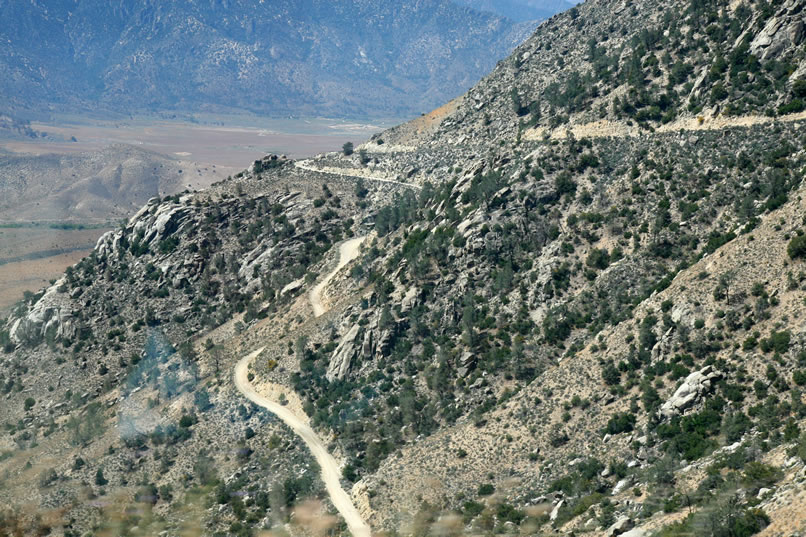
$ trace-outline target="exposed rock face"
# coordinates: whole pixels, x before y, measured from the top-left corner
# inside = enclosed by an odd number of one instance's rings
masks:
[[[372,330],[367,330],[364,335],[362,347],[362,354],[364,359],[371,359],[375,352],[375,348],[373,334]]]
[[[133,228],[135,232],[143,231],[143,240],[150,242],[164,238],[180,229],[190,213],[190,209],[185,205],[192,197],[183,195],[178,202],[170,203],[161,203],[159,198],[154,198],[130,220],[130,225],[134,224]],[[143,217],[148,212],[152,217]]]
[[[802,3],[794,0],[790,0],[783,5],[778,14],[769,20],[761,32],[756,35],[750,45],[750,51],[764,60],[776,57],[783,49],[798,45],[802,42],[804,35],[804,15],[802,11]]]
[[[457,373],[460,377],[466,377],[472,370],[475,366],[477,362],[477,357],[472,353],[468,351],[463,353],[458,362]]]
[[[612,495],[618,495],[629,487],[633,482],[631,477],[626,477],[618,481],[612,491]]]
[[[381,332],[376,347],[376,351],[382,356],[388,356],[391,350],[393,339],[395,334],[392,329],[386,329]]]
[[[330,381],[343,379],[349,371],[353,361],[359,349],[358,338],[360,330],[360,325],[355,324],[342,339],[332,356],[330,362],[326,375],[326,378]]]
[[[49,288],[38,302],[22,317],[12,321],[9,333],[11,341],[16,344],[36,344],[45,339],[72,339],[76,332],[76,328],[72,311],[72,301],[69,296],[58,291],[64,280],[64,277]]]
[[[420,291],[417,287],[411,287],[406,293],[403,297],[401,303],[401,311],[405,313],[409,311],[418,304],[419,300],[418,296]]]
[[[290,293],[292,294],[299,290],[304,284],[304,279],[299,279],[294,281],[293,281],[288,284],[280,291],[280,295],[283,296]]]
[[[551,512],[549,517],[552,522],[556,520],[559,514],[561,508],[564,506],[565,502],[564,500],[560,500],[554,507]]]
[[[722,377],[719,372],[715,372],[711,366],[707,366],[699,371],[692,373],[686,378],[681,386],[675,391],[674,395],[661,406],[660,412],[663,417],[670,418],[681,413],[694,404],[712,389],[714,380],[715,381]]]
[[[624,516],[616,521],[606,532],[606,537],[614,537],[623,534],[634,527],[634,523],[631,518]]]
[[[659,340],[652,349],[651,353],[653,362],[661,360],[672,352],[673,344],[674,327],[670,327]]]

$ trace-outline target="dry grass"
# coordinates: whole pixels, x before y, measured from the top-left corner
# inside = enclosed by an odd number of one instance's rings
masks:
[[[347,139],[354,138],[360,140],[380,130],[380,126],[360,124],[344,124],[337,121],[317,120],[251,120],[251,125],[220,124],[231,120],[222,117],[213,124],[200,124],[177,121],[156,121],[144,119],[121,122],[68,123],[48,124],[34,123],[31,127],[69,140],[74,135],[78,142],[30,141],[8,141],[2,146],[9,151],[38,154],[51,153],[74,153],[97,150],[114,143],[126,143],[167,155],[202,163],[214,164],[239,170],[268,153],[280,153],[295,157],[311,156],[326,151],[338,150]]]
[[[58,250],[64,252],[35,259],[28,259],[0,264],[0,313],[5,311],[20,299],[25,291],[35,292],[48,284],[50,280],[59,278],[67,267],[76,263],[89,253],[100,235],[107,229],[61,230],[38,227],[30,228],[0,228],[0,263],[4,261],[35,256],[43,252],[52,252]]]

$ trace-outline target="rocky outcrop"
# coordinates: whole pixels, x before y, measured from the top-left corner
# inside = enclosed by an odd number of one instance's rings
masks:
[[[332,355],[326,375],[327,381],[341,380],[346,376],[359,349],[358,338],[360,330],[360,325],[355,324],[342,339]]]
[[[762,31],[757,34],[750,44],[750,51],[764,60],[775,58],[783,49],[799,45],[804,39],[804,14],[802,10],[802,3],[793,0],[789,0],[775,16],[769,19]]]
[[[420,292],[417,287],[411,287],[406,293],[403,297],[401,301],[401,312],[405,313],[409,311],[416,306],[419,302],[419,296]]]
[[[371,359],[375,352],[375,348],[373,334],[372,330],[367,330],[364,335],[362,347],[362,355],[364,359]]]
[[[560,500],[553,508],[550,514],[549,518],[551,522],[553,522],[558,518],[559,514],[560,511],[565,504],[565,500]]]
[[[624,516],[617,520],[614,524],[609,527],[606,533],[605,532],[606,537],[614,537],[623,534],[634,527],[634,523],[630,517]]]
[[[693,405],[712,389],[715,381],[721,378],[721,374],[713,370],[711,366],[706,367],[689,375],[675,392],[672,397],[661,406],[660,412],[663,417],[670,418],[681,413],[685,410]]]
[[[45,293],[24,316],[10,321],[9,335],[12,342],[19,345],[34,345],[46,339],[72,339],[76,332],[75,320],[73,314],[72,302],[69,296],[59,290],[64,281],[63,277],[49,288]]]
[[[472,353],[466,350],[459,359],[457,365],[457,373],[461,378],[467,377],[470,372],[475,368],[477,361],[477,357]]]
[[[172,233],[179,229],[189,213],[189,209],[183,205],[173,204],[160,204],[158,198],[154,198],[133,217],[129,224],[136,236],[141,236],[143,242],[150,244],[166,238]]]
[[[633,481],[631,477],[625,477],[617,482],[612,491],[612,495],[615,496],[625,491],[628,487],[632,485]]]
[[[280,295],[284,296],[287,294],[292,294],[296,293],[299,289],[303,287],[304,283],[304,279],[300,278],[289,283],[280,291]]]

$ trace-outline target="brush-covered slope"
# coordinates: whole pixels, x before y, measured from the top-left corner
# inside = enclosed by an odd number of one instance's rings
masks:
[[[200,370],[183,385],[184,401],[174,391],[153,403],[159,412],[191,412],[190,396],[204,388],[218,407],[237,397],[225,375],[235,358],[257,350],[249,380],[308,420],[343,463],[343,477],[360,512],[374,527],[415,535],[437,532],[617,535],[636,525],[633,535],[789,535],[803,530],[805,437],[806,329],[803,324],[806,265],[804,186],[806,127],[793,115],[714,114],[664,130],[661,120],[609,117],[608,131],[559,129],[537,122],[547,135],[527,136],[508,95],[489,90],[512,82],[509,59],[463,99],[369,141],[352,155],[328,154],[300,163],[267,159],[207,192],[152,203],[50,289],[18,306],[2,333],[9,476],[22,480],[13,463],[28,456],[54,469],[28,499],[49,506],[52,483],[78,487],[62,463],[45,460],[37,438],[69,438],[70,422],[98,399],[113,408],[131,391],[133,373],[141,390],[159,388],[160,375],[137,377],[133,354],[150,353],[149,333],[159,333]],[[646,20],[721,20],[754,43],[765,32],[776,47],[773,17],[796,27],[800,4],[693,2],[629,4],[601,1],[557,17],[539,29],[530,44],[558,24],[568,32],[568,43],[584,43],[591,14],[619,14],[627,25],[606,35],[626,42],[641,38],[640,15]],[[270,491],[273,484],[211,479],[212,489],[196,490],[222,506],[208,511],[209,528],[233,527],[244,532],[289,520],[285,505],[240,501]],[[760,66],[753,79],[772,76],[778,62],[792,62],[779,87],[768,87],[768,105],[789,104],[798,82],[799,46],[784,44],[773,58],[753,54]],[[336,275],[323,292],[326,314],[315,318],[308,293],[335,262],[337,243],[349,236],[366,236],[361,255]],[[654,54],[700,65],[714,49],[710,41],[684,54],[670,45]],[[551,47],[520,58],[518,70],[535,73],[558,53]],[[184,435],[213,426],[214,416],[198,410],[175,430]],[[184,508],[187,491],[154,505],[169,520]],[[46,385],[86,395],[54,410]],[[570,126],[587,125],[598,104],[582,100]],[[146,467],[145,478],[158,487],[179,483]],[[286,499],[318,494],[314,482],[297,495],[292,482]],[[243,441],[256,457],[266,452],[255,436]],[[251,476],[249,461],[218,459]],[[733,98],[716,96],[711,105],[725,112]],[[132,447],[113,440],[114,452],[135,456]],[[647,98],[657,98],[670,90],[649,85]],[[475,93],[491,92],[481,106],[470,104]],[[125,498],[138,498],[121,483],[117,491]],[[552,75],[570,78],[573,64]],[[488,113],[489,124],[468,122]],[[68,512],[84,504],[60,502]],[[549,81],[530,88],[547,92]],[[80,448],[99,450],[95,440]]]
[[[806,74],[802,46],[805,33],[801,2],[794,0],[783,2],[641,2],[592,0],[542,23],[536,32],[468,93],[452,113],[435,117],[422,141],[462,143],[500,136],[537,138],[566,132],[604,136],[642,133],[657,129],[672,131],[686,125],[708,126],[712,121],[745,117],[774,118],[804,111],[806,83],[798,83]],[[397,134],[409,140],[413,130],[403,125]]]

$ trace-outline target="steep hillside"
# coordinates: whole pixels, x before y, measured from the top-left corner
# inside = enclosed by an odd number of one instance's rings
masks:
[[[277,467],[302,469],[303,448],[274,449],[264,435],[274,432],[252,417],[264,411],[249,407],[222,416],[208,407],[232,409],[238,396],[228,373],[240,358],[253,391],[288,408],[342,464],[342,487],[350,489],[354,508],[373,529],[405,534],[795,535],[806,530],[806,125],[792,107],[802,47],[779,28],[798,28],[804,2],[777,5],[715,1],[627,4],[617,1],[588,2],[545,23],[525,46],[532,46],[562,29],[567,65],[543,80],[530,75],[529,93],[573,80],[575,53],[592,27],[624,21],[607,35],[623,44],[643,40],[639,21],[720,21],[749,45],[733,79],[729,67],[722,80],[728,95],[709,90],[709,113],[671,106],[675,117],[664,126],[663,119],[620,115],[606,107],[600,122],[597,100],[581,100],[566,124],[552,126],[553,115],[541,108],[530,125],[512,107],[513,97],[493,88],[514,87],[514,62],[520,73],[535,73],[561,56],[545,47],[525,57],[523,48],[464,96],[419,119],[390,130],[351,151],[295,162],[268,157],[208,191],[152,201],[127,224],[102,239],[94,252],[50,288],[22,302],[7,320],[0,339],[6,354],[0,365],[7,404],[3,500],[10,502],[31,472],[20,461],[34,461],[42,478],[25,502],[65,510],[53,518],[53,527],[73,517],[71,531],[87,531],[81,509],[101,511],[77,495],[82,486],[93,496],[108,491],[87,473],[154,451],[183,469],[193,465],[184,443],[212,437],[230,418],[231,430],[241,431],[248,421],[237,458],[218,452],[209,457],[243,479],[159,472],[144,462],[140,482],[172,493],[148,495],[157,517],[123,521],[144,531],[177,530],[194,494],[208,498],[201,518],[213,535],[217,530],[245,535],[283,524],[283,531],[297,533],[305,512],[291,518],[287,508],[305,495],[326,499],[316,479],[286,483],[286,473],[265,481],[254,480],[257,458],[269,456]],[[69,444],[76,417],[97,412],[101,402],[120,414],[128,398],[142,391],[154,399],[149,408],[175,426],[167,434],[144,425],[137,443],[90,433],[84,443]],[[696,70],[719,51],[705,37],[686,53],[665,42],[657,57],[668,53]],[[742,89],[741,80],[772,79],[778,64],[789,61],[778,86],[770,84],[764,109]],[[75,477],[66,458],[47,461],[45,441],[93,462]],[[115,493],[139,506],[145,502],[121,470],[114,470]],[[156,340],[170,342],[156,373],[138,374],[140,356],[155,356]],[[615,72],[599,95],[631,99],[633,88]],[[646,83],[644,98],[657,99],[676,88]],[[754,42],[777,48],[775,58],[749,52]],[[345,238],[361,244],[360,255],[343,257]],[[619,54],[648,58],[626,47]]]
[[[658,129],[674,131],[689,119],[707,126],[715,118],[773,118],[804,111],[806,84],[798,83],[804,76],[802,43],[804,34],[800,2],[696,2],[675,4],[679,11],[670,8],[667,2],[617,2],[602,0],[589,2],[541,24],[537,32],[463,97],[460,105],[430,130],[431,135],[422,141],[463,143],[491,137],[522,137],[537,138],[571,129],[588,130],[589,135],[608,136],[633,131],[636,135]],[[399,136],[409,136],[408,130],[401,126]]]
[[[245,110],[272,116],[395,117],[423,112],[464,91],[531,33],[534,23],[517,24],[495,15],[473,11],[444,0],[379,2],[359,0],[324,1],[317,0],[268,2],[245,0],[221,2],[101,2],[94,0],[69,0],[45,4],[13,2],[0,3],[0,17],[7,22],[0,31],[0,94],[4,97],[6,109],[22,114],[39,113],[41,109],[129,112],[163,110]]]

